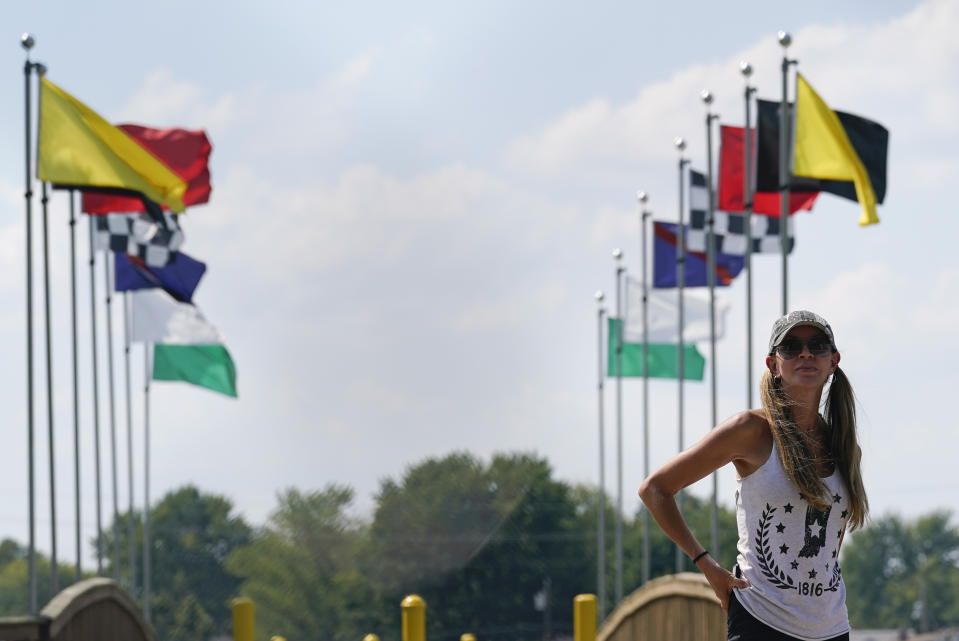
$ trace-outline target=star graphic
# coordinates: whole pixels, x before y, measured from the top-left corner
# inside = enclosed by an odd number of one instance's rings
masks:
[[[791,504],[787,503],[784,507],[784,511],[787,513],[791,513],[793,508],[793,507]]]
[[[780,523],[776,526],[777,532],[778,533],[783,533],[785,528],[785,526],[781,523]]]
[[[836,494],[833,496],[835,504],[836,503],[839,503],[841,499],[840,495]]]
[[[829,564],[828,562],[825,566],[825,569],[828,574],[829,568]]]
[[[798,569],[798,562],[794,560],[794,561],[791,562],[791,568],[795,570],[796,569]]]
[[[841,514],[842,519],[843,518],[846,518],[848,513],[848,511],[847,510],[843,510]]]
[[[832,553],[832,558],[836,558],[837,554],[837,550],[833,550]]]
[[[837,532],[837,538],[841,538],[842,534],[842,529],[839,529]]]
[[[813,579],[815,579],[817,575],[816,571],[814,570],[810,570],[808,574],[808,578]]]
[[[811,536],[818,538],[823,530],[823,526],[819,525],[810,525],[809,528]]]
[[[786,554],[788,552],[789,548],[786,544],[782,544],[779,548],[782,554]]]

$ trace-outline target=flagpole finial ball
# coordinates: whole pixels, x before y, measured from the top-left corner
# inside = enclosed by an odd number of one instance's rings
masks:
[[[640,203],[645,204],[648,200],[648,194],[644,191],[638,191],[637,194],[637,199]]]
[[[35,44],[35,39],[33,35],[26,32],[21,35],[21,46],[26,50],[32,49]]]
[[[746,61],[740,61],[740,68],[742,75],[748,78],[752,75],[753,71],[751,64]]]
[[[41,63],[37,63],[36,62],[35,67],[39,76],[43,76],[45,75],[47,71],[47,67]]]
[[[621,259],[623,254],[621,250],[622,249],[616,248],[612,251],[612,254],[613,258],[617,260],[617,261]]]
[[[594,293],[594,297],[597,302],[601,303],[604,299],[605,296],[602,290],[598,290]]]
[[[685,140],[681,137],[676,137],[674,140],[674,144],[676,148],[680,151],[685,150],[686,146]]]
[[[706,105],[710,105],[713,101],[713,96],[709,90],[703,89],[700,93],[702,100]]]
[[[791,35],[784,31],[778,31],[778,41],[781,46],[785,48],[789,47],[791,44]]]

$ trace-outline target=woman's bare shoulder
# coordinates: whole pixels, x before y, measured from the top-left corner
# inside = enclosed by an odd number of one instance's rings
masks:
[[[733,461],[749,462],[747,467],[763,463],[768,457],[772,443],[772,436],[765,412],[761,409],[753,409],[743,411],[733,415],[717,426],[717,430],[723,432],[723,438],[733,444]]]

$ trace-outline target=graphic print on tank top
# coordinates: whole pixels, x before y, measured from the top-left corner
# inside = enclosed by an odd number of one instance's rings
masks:
[[[819,510],[809,504],[799,495],[795,506],[790,502],[780,505],[766,504],[755,530],[755,547],[758,569],[774,587],[784,590],[794,590],[805,596],[820,596],[826,592],[834,592],[840,587],[841,571],[838,560],[839,546],[849,511],[838,493],[830,497],[833,503],[824,510]],[[802,548],[795,550],[787,544],[788,540],[796,541],[797,534],[786,529],[804,527]],[[833,530],[828,529],[829,516],[834,508],[841,511],[839,527]],[[804,506],[806,510],[805,519],[783,518],[786,514],[793,515]]]

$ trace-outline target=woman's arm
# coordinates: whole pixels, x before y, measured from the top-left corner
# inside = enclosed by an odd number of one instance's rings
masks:
[[[752,470],[761,465],[768,453],[769,429],[761,414],[747,411],[736,415],[725,421],[709,432],[703,439],[675,457],[653,473],[644,481],[639,491],[641,499],[663,531],[692,559],[699,555],[704,549],[690,530],[676,504],[675,494],[730,462],[737,461],[737,466]],[[707,555],[697,561],[697,567],[703,571],[720,600],[725,612],[728,607],[729,591],[734,587],[746,587],[749,583],[735,577]]]

